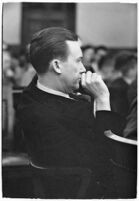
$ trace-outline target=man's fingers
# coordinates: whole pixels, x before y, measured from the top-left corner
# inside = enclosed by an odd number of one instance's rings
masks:
[[[92,79],[92,72],[90,71],[86,72],[88,73],[83,73],[81,79],[81,84],[84,88],[87,84],[90,84]]]
[[[83,87],[87,87],[87,85],[89,85],[94,82],[98,79],[98,74],[97,73],[93,73],[90,71],[86,72],[88,73],[83,73],[81,79],[81,84]]]
[[[81,85],[84,86],[85,86],[86,80],[85,82],[86,78],[86,74],[84,73],[82,73],[81,78]]]
[[[97,74],[98,73],[93,73],[92,76],[92,81],[93,83],[102,82],[102,78],[101,75]]]
[[[92,80],[94,80],[98,78],[98,74],[97,73],[93,73],[92,76]]]
[[[89,84],[91,83],[92,77],[92,72],[88,71],[86,74],[86,83]]]

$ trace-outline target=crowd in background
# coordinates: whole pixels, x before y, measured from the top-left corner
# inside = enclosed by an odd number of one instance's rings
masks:
[[[127,119],[127,126],[122,135],[122,137],[128,137],[133,139],[137,139],[137,56],[136,52],[133,51],[121,50],[117,52],[116,53],[111,51],[106,47],[104,46],[94,47],[91,45],[87,45],[82,47],[83,55],[83,63],[87,70],[100,74],[101,76],[108,88],[110,93],[110,98],[111,110],[118,113],[123,116]]]
[[[136,79],[137,73],[137,57],[136,52],[124,51],[119,51],[115,53],[111,52],[107,47],[103,46],[98,46],[96,47],[90,44],[86,45],[81,46],[83,54],[83,63],[87,71],[89,70],[100,74],[107,85],[109,87],[113,81],[119,78],[123,78],[125,82],[129,85]],[[34,76],[35,72],[34,68],[31,66],[27,53],[27,48],[25,49],[21,49],[18,54],[11,51],[7,44],[3,42],[3,79],[4,83],[6,81],[10,82],[15,86],[27,86],[32,78]]]
[[[14,87],[24,87],[28,85],[32,79],[35,74],[35,71],[31,64],[30,64],[27,53],[27,47],[26,49],[22,49],[18,52],[20,53],[14,53],[14,52],[10,50],[9,46],[5,43],[3,43],[3,83],[6,84],[10,84]]]
[[[110,99],[111,107],[112,111],[117,112],[126,117],[128,116],[128,112],[133,101],[137,96],[137,53],[132,51],[127,51],[123,50],[116,52],[111,51],[108,47],[104,46],[98,46],[96,47],[90,44],[82,45],[81,47],[83,54],[83,59],[82,61],[87,71],[95,72],[101,75],[104,81],[108,87],[110,92]],[[28,85],[34,76],[35,75],[35,71],[31,64],[30,65],[29,59],[27,53],[27,49],[21,49],[17,55],[11,51],[6,43],[3,43],[3,84],[10,85],[15,88],[22,88]]]

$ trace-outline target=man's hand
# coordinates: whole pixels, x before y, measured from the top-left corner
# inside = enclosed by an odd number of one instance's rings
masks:
[[[109,93],[108,89],[101,77],[101,76],[95,73],[91,73],[89,70],[87,73],[83,73],[82,76],[81,80],[81,84],[85,91],[89,94],[95,98],[96,106],[96,110],[110,110]]]

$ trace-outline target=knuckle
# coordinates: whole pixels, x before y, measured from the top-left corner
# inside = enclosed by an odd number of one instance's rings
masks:
[[[91,80],[86,80],[86,84],[90,85],[91,84]]]

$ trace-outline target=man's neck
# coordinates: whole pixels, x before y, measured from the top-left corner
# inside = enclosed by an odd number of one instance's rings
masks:
[[[55,77],[54,79],[51,75],[45,76],[47,75],[41,76],[43,75],[39,76],[38,74],[38,80],[40,84],[48,88],[56,91],[60,91],[59,88],[59,82]]]
[[[40,90],[53,94],[61,96],[68,98],[70,98],[68,93],[65,93],[63,89],[62,91],[62,87],[60,82],[59,79],[55,78],[57,77],[54,78],[51,76],[44,77],[40,76],[38,76],[37,86]]]

